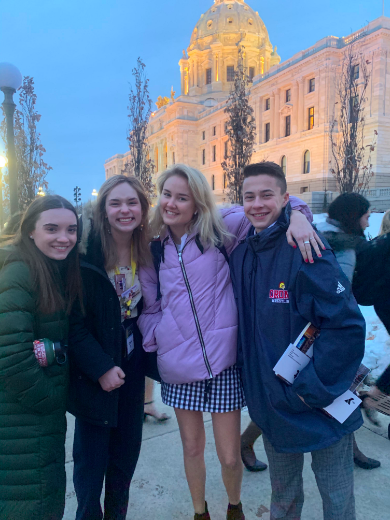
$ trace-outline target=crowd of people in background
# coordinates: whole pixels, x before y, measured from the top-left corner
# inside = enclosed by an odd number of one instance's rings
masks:
[[[310,452],[326,520],[354,520],[353,463],[364,469],[376,469],[381,463],[360,452],[354,433],[363,423],[359,407],[342,424],[321,411],[349,389],[364,355],[365,323],[357,304],[373,306],[390,334],[387,257],[390,249],[390,212],[385,213],[379,237],[369,241],[364,234],[370,215],[370,203],[360,194],[342,194],[330,205],[328,219],[315,229],[310,208],[298,198],[289,195],[283,170],[274,163],[264,162],[244,168],[243,206],[217,208],[208,181],[200,171],[185,165],[175,165],[158,176],[158,204],[152,213],[143,185],[134,177],[116,175],[102,184],[95,204],[85,206],[82,218],[68,201],[56,194],[36,199],[23,214],[12,215],[0,239],[0,518],[61,520],[64,512],[66,484],[65,469],[66,410],[75,416],[73,481],[77,499],[76,520],[126,519],[130,487],[141,449],[143,423],[149,416],[162,423],[171,417],[154,407],[154,381],[161,383],[162,402],[173,408],[178,422],[183,449],[184,467],[196,520],[211,519],[207,503],[204,412],[211,412],[215,444],[227,497],[226,520],[245,520],[244,506],[241,501],[242,461],[249,471],[269,470],[272,488],[271,519],[300,519],[303,505],[303,454]],[[275,375],[273,367],[307,322],[319,329],[311,361],[290,386]],[[390,393],[390,368],[362,398],[368,415],[379,392]],[[255,458],[254,443],[262,435],[269,465]],[[241,435],[241,411],[246,405],[252,421]],[[170,518],[169,513],[159,510],[154,518]],[[104,484],[104,503],[100,504]]]

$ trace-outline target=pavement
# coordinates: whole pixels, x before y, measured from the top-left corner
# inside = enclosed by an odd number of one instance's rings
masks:
[[[142,450],[130,491],[130,499],[127,520],[145,519],[150,520],[193,520],[193,509],[184,471],[179,430],[173,409],[162,404],[158,386],[155,391],[156,405],[172,417],[169,421],[160,424],[149,417],[144,426]],[[381,427],[376,427],[366,423],[356,434],[358,446],[368,456],[380,460],[382,464],[380,468],[370,471],[355,468],[355,488],[357,520],[390,520],[390,442],[387,436],[387,428],[390,421],[390,417],[380,415]],[[206,450],[205,455],[207,471],[206,496],[212,520],[225,520],[228,501],[220,473],[220,467],[215,448],[210,414],[204,414],[206,437]],[[242,502],[247,520],[269,520],[269,507],[271,491],[268,470],[258,473],[251,473],[244,469],[242,492]],[[322,520],[322,503],[310,465],[311,455],[306,453],[304,471],[305,503],[301,520]],[[74,418],[69,415],[66,448],[67,492],[64,520],[74,520],[77,505],[72,480],[73,465],[72,452],[74,425]],[[261,460],[267,462],[261,437],[255,445],[256,456]],[[244,429],[250,420],[247,411],[242,412],[242,428]]]

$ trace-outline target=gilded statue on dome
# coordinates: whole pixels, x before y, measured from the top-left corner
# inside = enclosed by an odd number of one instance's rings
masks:
[[[168,97],[164,96],[165,97],[159,96],[156,103],[155,103],[158,109],[162,108],[164,106],[168,105],[170,101],[170,100]]]

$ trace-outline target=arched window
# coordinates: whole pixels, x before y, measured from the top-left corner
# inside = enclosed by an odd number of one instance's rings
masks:
[[[310,173],[310,151],[308,150],[306,150],[304,154],[304,164],[303,173],[305,174]]]
[[[280,165],[282,169],[285,176],[286,176],[286,166],[287,162],[286,157],[284,154],[281,159]]]

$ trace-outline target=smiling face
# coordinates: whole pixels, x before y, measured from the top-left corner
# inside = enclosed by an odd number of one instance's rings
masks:
[[[178,238],[182,237],[185,233],[188,225],[191,221],[196,211],[195,199],[189,187],[187,179],[181,176],[173,175],[167,179],[164,185],[160,199],[160,211],[165,225],[169,226],[173,234]]]
[[[141,224],[142,218],[142,210],[140,201],[136,190],[130,186],[127,182],[123,182],[112,189],[109,193],[106,200],[105,208],[108,221],[112,233],[114,237],[118,234],[122,235],[126,234],[131,236],[133,231]]]
[[[287,192],[283,194],[281,189],[275,177],[265,174],[245,178],[243,185],[243,190],[244,210],[247,217],[255,228],[257,233],[262,231],[267,228],[279,218],[282,210],[287,204],[289,200],[289,195]]]
[[[76,244],[77,240],[77,222],[76,215],[70,210],[62,208],[52,209],[42,212],[36,223],[34,231],[31,232],[30,236],[39,250],[48,257],[55,260],[64,260]]]

